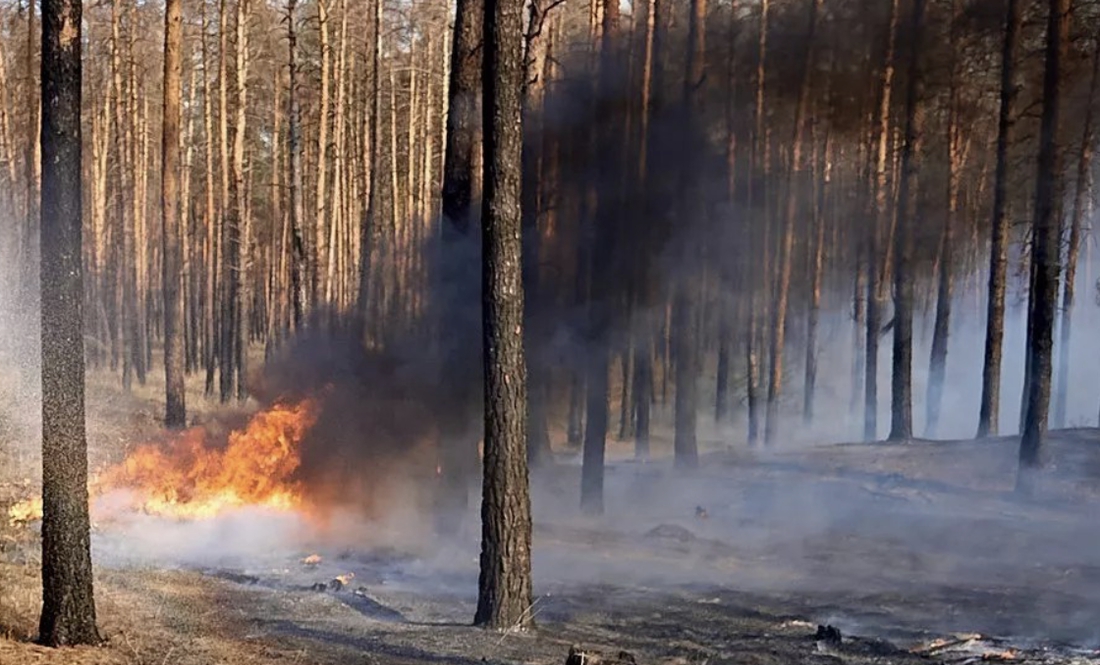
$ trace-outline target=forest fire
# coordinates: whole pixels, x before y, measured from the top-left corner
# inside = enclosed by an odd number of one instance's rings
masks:
[[[300,447],[304,436],[316,419],[316,404],[310,399],[293,404],[278,404],[253,416],[245,427],[231,432],[224,447],[212,441],[204,428],[192,428],[164,444],[146,444],[135,449],[120,463],[97,475],[90,483],[93,514],[103,511],[106,496],[122,496],[124,509],[180,519],[203,519],[245,507],[257,507],[281,511],[299,510],[305,503],[303,486],[294,476],[301,462]],[[12,523],[32,521],[41,517],[42,501],[35,497],[14,505],[8,512]],[[112,510],[120,505],[112,501]]]

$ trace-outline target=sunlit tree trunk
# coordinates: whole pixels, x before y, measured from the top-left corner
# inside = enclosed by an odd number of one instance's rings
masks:
[[[181,241],[179,213],[180,121],[182,26],[181,0],[166,0],[165,15],[161,186],[164,311],[164,335],[165,345],[164,360],[166,379],[166,400],[165,423],[170,428],[182,428],[186,423],[183,330],[184,312],[181,288]]]
[[[245,148],[247,108],[247,80],[249,67],[247,22],[250,10],[249,0],[238,0],[235,22],[236,40],[236,117],[233,150],[233,194],[231,218],[231,273],[229,277],[233,294],[234,324],[233,334],[234,344],[237,397],[242,400],[247,397],[247,381],[250,319],[250,310],[252,302],[252,283],[249,275],[251,230],[250,191],[245,180]]]

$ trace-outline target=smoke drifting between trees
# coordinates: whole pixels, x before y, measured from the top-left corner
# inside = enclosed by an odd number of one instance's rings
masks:
[[[680,408],[706,428],[717,418],[728,438],[781,442],[816,430],[851,439],[864,435],[868,339],[890,349],[899,211],[907,205],[905,281],[914,288],[914,433],[924,435],[945,397],[942,385],[955,366],[978,378],[981,364],[970,345],[960,354],[950,335],[964,326],[984,329],[1006,4],[995,0],[928,0],[923,15],[920,48],[914,51],[911,1],[771,0],[708,3],[693,23],[688,2],[560,3],[543,2],[528,41],[524,199],[532,449],[547,441],[636,437],[639,456],[648,453],[650,431],[674,422],[678,368],[686,357],[698,392]],[[376,30],[377,5],[368,0],[332,0],[291,5],[184,0],[180,204],[184,354],[186,369],[227,401],[248,385],[247,355],[276,351],[295,331],[296,298],[314,331],[344,331],[346,323],[360,319],[370,352],[384,356],[413,339],[423,342],[425,372],[454,372],[477,395],[477,310],[442,316],[436,305],[457,297],[475,308],[480,243],[475,236],[458,249],[439,236],[450,42],[447,5],[433,0],[385,4]],[[161,353],[163,301],[159,166],[162,6],[117,0],[88,9],[84,107],[87,356],[90,363],[140,382]],[[0,160],[0,202],[15,233],[5,233],[5,265],[33,265],[38,178],[33,159],[37,120],[37,37],[26,7],[0,8]],[[1055,138],[1063,177],[1056,191],[1067,265],[1089,252],[1097,5],[1076,1],[1061,69],[1062,107]],[[1034,205],[1047,5],[1021,1],[1015,63],[1017,88],[1005,158],[1010,309],[1028,289],[1027,225]],[[1075,339],[1091,324],[1093,275],[1076,268],[1078,320],[1070,359],[1089,354]],[[478,398],[448,421],[448,431],[481,427]],[[880,377],[871,404],[889,400],[890,353],[879,350]],[[907,108],[923,118],[916,141],[906,141]],[[1017,403],[1019,386],[1007,381],[1001,402]],[[1054,397],[1054,414],[1076,388],[1071,382]],[[883,436],[889,413],[880,408],[872,435]],[[839,410],[857,414],[842,427],[835,427]],[[906,144],[912,180],[903,187]],[[25,285],[33,287],[35,270],[22,270]],[[292,27],[295,78],[288,68]],[[1072,408],[1059,425],[1082,417]]]

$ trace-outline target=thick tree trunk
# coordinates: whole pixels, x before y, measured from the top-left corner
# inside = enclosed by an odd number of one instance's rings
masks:
[[[184,311],[181,290],[181,238],[179,220],[179,191],[178,182],[180,151],[182,16],[181,0],[166,0],[165,9],[164,64],[161,183],[162,233],[162,277],[163,281],[166,396],[165,425],[170,428],[182,428],[186,423],[184,374],[183,321]]]
[[[1046,453],[1044,448],[1051,389],[1053,331],[1057,309],[1058,284],[1060,269],[1060,224],[1062,185],[1061,161],[1057,144],[1062,88],[1061,82],[1062,64],[1069,46],[1070,0],[1049,0],[1043,91],[1043,109],[1041,121],[1034,218],[1032,224],[1031,256],[1034,267],[1029,302],[1027,354],[1031,369],[1027,385],[1027,405],[1019,453],[1019,473],[1017,477],[1017,491],[1028,493],[1032,490],[1035,471],[1044,465]]]
[[[85,395],[82,240],[81,123],[81,3],[77,0],[44,0],[42,7],[42,46],[41,69],[42,120],[41,125],[42,172],[40,240],[43,519],[42,526],[42,610],[39,628],[39,642],[51,646],[98,644],[90,547],[90,524],[84,403]]]
[[[996,156],[988,296],[981,399],[977,437],[995,436],[999,430],[1000,390],[1007,268],[1008,230],[1007,204],[1008,176],[1008,150],[1015,113],[1016,90],[1015,83],[1015,60],[1021,20],[1021,0],[1006,0],[1006,15],[1001,57],[1001,85]]]
[[[483,121],[486,129],[484,145],[483,266],[482,284],[485,424],[485,447],[482,515],[483,519],[478,604],[474,623],[498,630],[532,628],[531,518],[525,446],[527,396],[523,339],[522,245],[521,240],[522,93],[523,81],[522,0],[488,0],[485,6],[483,83],[485,94]]]

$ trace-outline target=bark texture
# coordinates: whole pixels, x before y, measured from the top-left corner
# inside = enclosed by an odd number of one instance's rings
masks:
[[[182,260],[181,255],[181,234],[179,214],[180,122],[182,27],[181,0],[166,0],[165,10],[164,66],[161,185],[163,259],[162,264],[166,392],[165,424],[170,428],[183,428],[186,423],[184,376],[183,299],[181,291]]]
[[[485,420],[485,447],[483,476],[482,533],[478,604],[474,623],[499,630],[532,628],[531,518],[526,457],[526,425],[527,395],[523,337],[522,240],[521,198],[523,61],[522,0],[488,0],[485,9],[485,41],[483,69],[485,138],[482,290]]]
[[[40,208],[41,286],[42,436],[43,478],[42,573],[43,602],[38,641],[51,647],[98,643],[91,560],[87,454],[84,407],[85,393],[82,240],[81,121],[81,4],[79,0],[45,0],[42,4],[41,119],[42,181]]]

